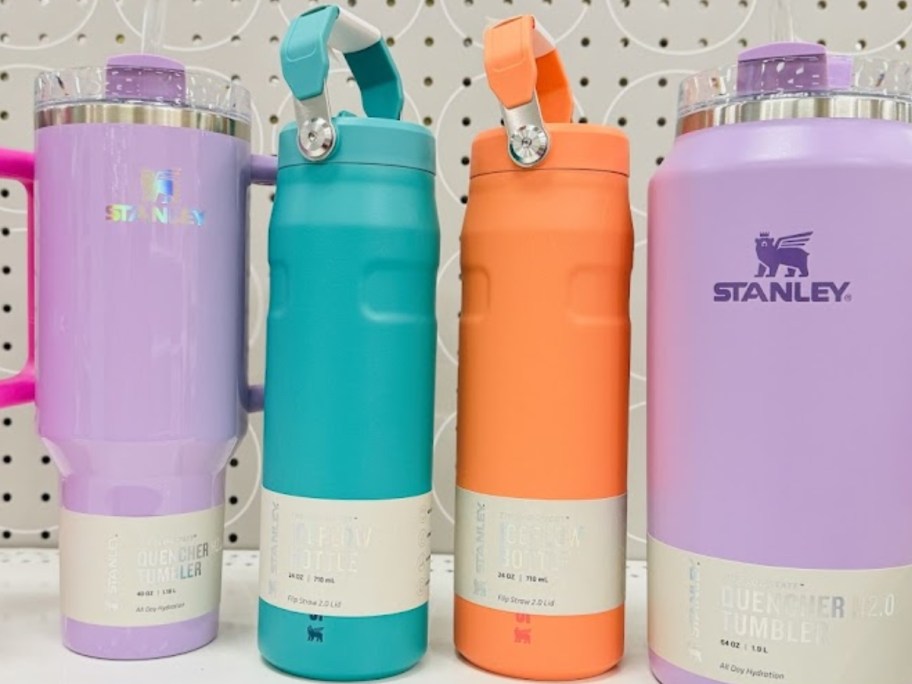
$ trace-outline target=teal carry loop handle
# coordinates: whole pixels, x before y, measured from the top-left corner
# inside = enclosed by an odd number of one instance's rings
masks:
[[[338,141],[338,133],[334,123],[327,90],[327,81],[330,69],[329,48],[336,49],[343,54],[361,91],[364,110],[368,117],[399,120],[404,104],[404,94],[399,73],[379,30],[338,6],[322,6],[306,12],[293,21],[282,43],[281,56],[283,74],[296,100],[295,110],[298,127],[298,142],[302,155],[310,161],[321,161],[330,156]]]

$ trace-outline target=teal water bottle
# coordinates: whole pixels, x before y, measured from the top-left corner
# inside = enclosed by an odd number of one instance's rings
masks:
[[[277,189],[270,229],[269,250],[271,292],[268,324],[258,646],[267,661],[281,670],[311,678],[334,680],[374,679],[406,671],[420,660],[427,648],[433,410],[436,339],[435,292],[439,252],[439,230],[434,191],[435,153],[433,136],[422,126],[399,121],[404,99],[398,73],[380,32],[336,6],[320,6],[293,20],[281,48],[283,72],[296,100],[296,122],[280,132]],[[329,47],[342,52],[361,90],[366,117],[331,113],[326,94]]]

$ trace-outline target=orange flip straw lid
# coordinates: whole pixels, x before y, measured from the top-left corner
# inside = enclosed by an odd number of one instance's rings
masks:
[[[525,168],[539,170],[572,169],[606,171],[629,175],[629,144],[625,134],[613,127],[572,123],[573,98],[568,79],[554,41],[532,15],[521,15],[498,23],[485,31],[484,62],[489,83],[503,110],[505,128],[482,132],[473,143],[471,175],[475,176],[489,173],[515,171]]]

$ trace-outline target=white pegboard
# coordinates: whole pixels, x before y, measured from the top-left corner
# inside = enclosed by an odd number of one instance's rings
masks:
[[[459,304],[458,241],[467,189],[470,143],[477,131],[498,124],[499,112],[486,87],[481,54],[482,32],[490,20],[524,12],[534,12],[558,40],[576,93],[576,119],[622,126],[632,138],[632,200],[637,241],[632,301],[634,331],[631,389],[630,508],[631,556],[643,557],[645,529],[645,425],[646,189],[648,178],[672,145],[677,85],[684,74],[733,61],[739,50],[771,39],[770,0],[341,0],[342,4],[383,29],[403,76],[407,95],[406,118],[428,125],[439,137],[438,196],[443,232],[438,301],[440,327],[436,416],[434,548],[451,549],[453,499]],[[32,135],[32,80],[41,69],[101,63],[111,53],[138,50],[142,0],[0,0],[0,146],[30,148]],[[274,153],[277,131],[292,118],[292,103],[280,75],[277,48],[290,18],[317,3],[312,0],[169,0],[166,53],[192,66],[239,80],[251,90],[255,107],[252,143],[256,152]],[[55,472],[34,432],[31,406],[0,413],[0,545],[52,545],[55,540],[57,493]],[[912,8],[906,0],[794,0],[797,31],[803,39],[824,42],[833,50],[872,52],[895,58],[907,57]],[[0,367],[7,373],[22,363],[24,331],[24,193],[14,184],[0,182]],[[240,547],[256,546],[261,417],[251,419],[251,432],[232,461],[229,474],[228,543]],[[250,308],[252,378],[262,378],[264,325],[267,297],[266,233],[271,191],[256,187],[252,192],[252,260]],[[335,106],[359,111],[358,94],[341,62],[333,70],[330,82]]]

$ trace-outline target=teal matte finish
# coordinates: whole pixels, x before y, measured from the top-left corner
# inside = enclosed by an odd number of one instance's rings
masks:
[[[318,162],[307,160],[298,152],[297,129],[294,123],[286,125],[279,137],[279,168],[302,164],[365,164],[391,166],[422,170],[433,175],[436,167],[435,142],[433,136],[427,128],[417,124],[380,119],[365,119],[344,113],[332,119],[338,134],[338,141],[335,148],[327,158]]]
[[[271,288],[268,323],[263,486],[287,495],[333,499],[391,499],[425,494],[431,490],[436,335],[436,277],[439,260],[439,230],[432,173],[412,168],[376,164],[307,162],[287,139],[296,136],[294,126],[284,131],[269,242]],[[427,605],[403,613],[376,617],[322,617],[323,642],[307,642],[306,631],[313,617],[279,608],[260,600],[259,645],[265,660],[283,670],[310,678],[345,680],[378,678],[405,671],[421,659],[427,644]],[[341,125],[340,150],[350,141]],[[383,577],[376,577],[377,592],[383,592]],[[358,120],[369,125],[379,120]],[[403,558],[406,567],[415,559]]]
[[[324,90],[330,67],[329,53],[327,45],[334,24],[340,13],[339,8],[334,6],[316,7],[300,16],[290,25],[280,47],[280,54],[283,74],[295,98],[299,100],[311,99],[321,94]]]
[[[330,69],[328,44],[335,22],[339,19],[340,9],[335,6],[320,6],[302,14],[292,22],[281,46],[280,51],[283,74],[295,98],[299,100],[309,100],[323,93]],[[399,74],[386,43],[381,40],[368,48],[344,54],[347,63],[361,89],[363,107],[368,117],[399,120],[404,104],[404,94]]]

